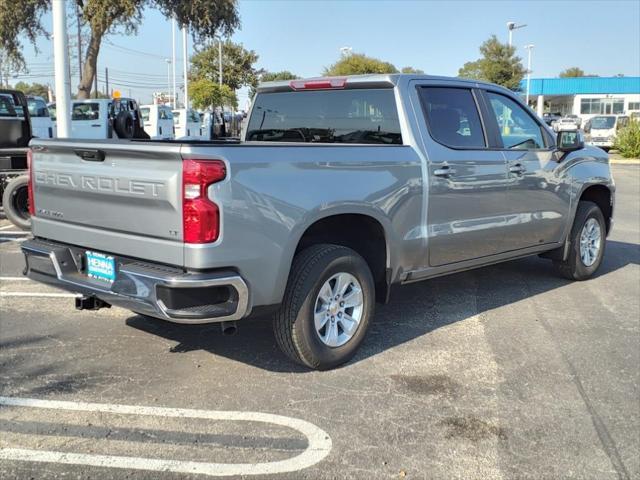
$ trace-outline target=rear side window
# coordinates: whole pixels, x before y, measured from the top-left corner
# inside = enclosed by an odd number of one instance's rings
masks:
[[[87,120],[97,120],[99,117],[99,103],[77,103],[73,105],[72,120],[78,121]]]
[[[150,108],[141,108],[140,111],[142,118],[145,122],[148,122],[150,118]]]
[[[485,148],[486,144],[478,110],[471,90],[462,88],[430,87],[421,87],[420,93],[429,131],[434,140],[449,147],[458,148]]]
[[[27,100],[29,113],[31,117],[38,118],[49,117],[49,113],[46,104],[43,100],[31,98]]]
[[[394,93],[393,89],[357,89],[287,92],[262,93],[257,96],[247,130],[246,140],[251,141],[323,143],[383,144],[403,144]]]

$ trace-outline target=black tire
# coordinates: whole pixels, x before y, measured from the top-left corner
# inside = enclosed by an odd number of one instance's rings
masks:
[[[375,289],[373,277],[365,260],[353,250],[342,246],[327,244],[319,244],[308,248],[296,255],[294,259],[283,301],[279,311],[275,315],[273,324],[276,341],[283,352],[295,362],[317,370],[326,370],[334,368],[348,361],[352,358],[365,336],[374,313],[375,299]],[[331,347],[322,342],[314,324],[314,311],[316,299],[322,286],[334,275],[343,272],[354,276],[361,285],[363,298],[363,307],[361,320],[353,336],[343,346]]]
[[[24,175],[11,179],[6,186],[2,198],[2,203],[6,217],[17,227],[23,230],[30,230],[31,226],[31,221],[28,206],[28,175]]]
[[[130,113],[126,111],[122,111],[117,114],[114,123],[114,129],[118,137],[122,139],[130,139],[134,138],[135,132],[135,128],[133,119]]]
[[[554,264],[562,276],[572,280],[585,280],[591,277],[597,270],[602,262],[604,254],[606,242],[606,229],[604,216],[597,204],[589,201],[580,201],[577,210],[573,225],[571,230],[569,239],[570,245],[567,259],[563,261],[554,261]],[[595,219],[599,224],[601,236],[600,239],[600,247],[593,265],[588,266],[583,263],[580,253],[580,236],[584,226],[590,218]]]

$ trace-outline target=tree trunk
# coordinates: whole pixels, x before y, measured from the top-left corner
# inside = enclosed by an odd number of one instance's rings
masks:
[[[79,99],[89,99],[94,81],[94,78],[97,74],[97,61],[103,33],[101,32],[92,31],[90,41],[86,53],[82,76],[82,80],[78,88],[77,97]]]

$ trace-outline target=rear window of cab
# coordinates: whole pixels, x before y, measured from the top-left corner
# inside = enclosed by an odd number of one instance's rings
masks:
[[[319,90],[311,91],[261,93],[257,95],[245,136],[247,141],[281,142],[322,143],[378,144],[399,145],[403,143],[394,92],[392,88],[376,89]]]

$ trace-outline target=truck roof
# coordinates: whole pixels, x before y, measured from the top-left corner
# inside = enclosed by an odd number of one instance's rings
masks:
[[[395,73],[393,74],[374,74],[343,76],[314,77],[302,79],[267,82],[261,83],[256,90],[260,92],[289,91],[295,90],[291,85],[293,81],[302,83],[324,81],[329,82],[332,80],[346,82],[342,88],[390,88],[398,85],[401,81],[420,80],[435,80],[441,82],[448,82],[467,83],[471,86],[476,85],[490,86],[505,89],[503,87],[487,82],[456,77],[439,76],[422,74],[409,74]]]

